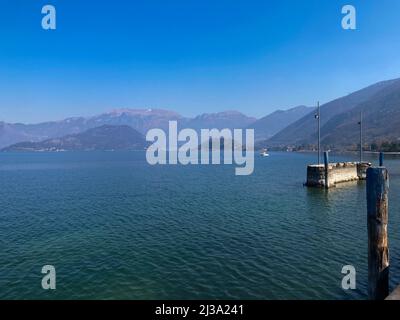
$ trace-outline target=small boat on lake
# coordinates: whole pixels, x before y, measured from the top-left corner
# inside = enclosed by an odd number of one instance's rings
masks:
[[[262,149],[260,153],[261,156],[264,157],[269,157],[269,152],[268,154],[267,149]]]

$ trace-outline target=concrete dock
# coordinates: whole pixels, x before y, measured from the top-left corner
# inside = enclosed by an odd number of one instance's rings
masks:
[[[364,180],[366,179],[366,173],[367,169],[371,166],[371,163],[365,162],[360,163],[358,162],[348,162],[330,163],[326,162],[325,164],[309,165],[307,168],[307,180],[306,185],[310,187],[332,188],[333,187],[340,183],[353,181]]]

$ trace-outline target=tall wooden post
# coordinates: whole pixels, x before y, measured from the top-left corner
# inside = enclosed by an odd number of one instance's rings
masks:
[[[369,299],[376,300],[383,300],[389,295],[389,262],[388,233],[387,229],[388,223],[388,202],[389,180],[387,169],[382,167],[374,168],[367,168],[367,214],[368,236],[368,291]]]
[[[325,177],[325,188],[329,189],[329,156],[327,151],[325,151],[324,154],[324,161]]]
[[[382,152],[380,152],[379,157],[379,166],[382,167],[383,166],[384,158],[384,153]]]

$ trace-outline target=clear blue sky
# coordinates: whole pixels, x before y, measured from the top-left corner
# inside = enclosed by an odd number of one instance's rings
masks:
[[[381,80],[400,77],[400,1],[396,0],[281,0],[277,1],[225,0],[144,0],[140,1],[36,0],[0,0],[0,120],[11,122],[35,122],[61,119],[69,116],[90,115],[121,107],[140,108],[162,108],[174,110],[186,116],[191,116],[201,113],[235,109],[260,118],[278,108],[287,108],[301,104],[315,105],[317,99],[324,102]],[[341,6],[352,3],[357,9],[357,31],[346,31],[341,28]],[[53,4],[57,10],[57,31],[46,31],[41,28],[41,7],[46,4]]]

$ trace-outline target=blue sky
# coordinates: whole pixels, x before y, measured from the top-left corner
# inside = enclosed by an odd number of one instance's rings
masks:
[[[400,77],[400,1],[396,0],[329,0],[230,1],[222,0],[144,0],[140,1],[36,0],[0,0],[0,120],[11,122],[36,122],[61,119],[70,116],[87,116],[122,107],[139,108],[162,108],[174,110],[186,116],[235,109],[252,116],[261,117],[279,108],[287,108],[302,104],[315,105],[316,101],[326,102],[378,81]],[[41,7],[46,4],[53,4],[57,10],[57,31],[46,31],[41,28]],[[341,7],[346,4],[353,4],[357,10],[357,30],[351,31],[341,29]]]

